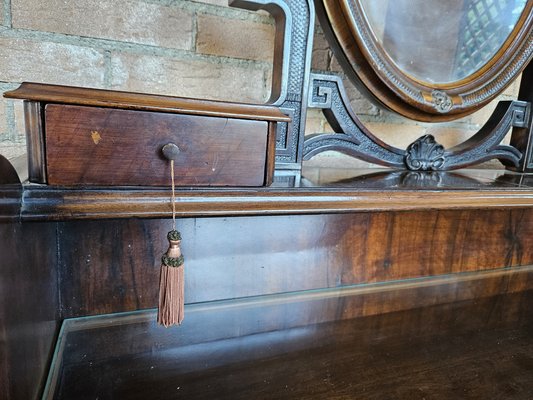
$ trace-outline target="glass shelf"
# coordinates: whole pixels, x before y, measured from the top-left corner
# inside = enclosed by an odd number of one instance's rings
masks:
[[[185,322],[180,326],[166,329],[155,324],[155,310],[67,319],[62,327],[43,399],[220,399],[300,399],[351,398],[364,394],[364,399],[413,398],[451,399],[458,388],[476,394],[477,398],[527,398],[507,396],[510,387],[522,393],[531,393],[533,386],[528,366],[533,355],[533,321],[530,314],[533,298],[532,288],[514,292],[510,286],[504,295],[494,282],[510,273],[520,273],[523,278],[532,277],[532,266],[520,269],[494,271],[481,274],[462,274],[370,285],[289,293],[187,305]]]

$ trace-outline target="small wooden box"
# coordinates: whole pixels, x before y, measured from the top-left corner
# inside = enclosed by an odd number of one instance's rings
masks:
[[[141,94],[30,83],[23,83],[18,89],[5,93],[5,97],[24,99],[29,159],[29,179],[33,182],[55,185],[120,185],[165,186],[170,184],[170,164],[160,151],[165,144],[172,143],[178,146],[179,154],[175,164],[176,185],[181,186],[263,186],[271,184],[274,167],[276,123],[290,120],[275,107],[220,102]]]

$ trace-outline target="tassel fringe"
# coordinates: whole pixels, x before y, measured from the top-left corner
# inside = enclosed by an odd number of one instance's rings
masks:
[[[184,270],[183,265],[176,267],[162,265],[161,269],[158,318],[158,323],[166,327],[174,325],[179,325],[183,321],[184,315]]]

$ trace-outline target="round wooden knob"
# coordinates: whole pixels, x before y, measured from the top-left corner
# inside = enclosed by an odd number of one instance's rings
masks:
[[[163,145],[162,151],[163,155],[169,160],[174,160],[175,162],[178,158],[180,151],[179,147],[175,144],[171,143],[169,143],[164,146]]]

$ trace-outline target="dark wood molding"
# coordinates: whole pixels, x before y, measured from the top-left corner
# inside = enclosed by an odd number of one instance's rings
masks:
[[[23,192],[22,185],[18,184],[14,184],[10,185],[0,185],[0,223],[8,221],[16,221],[20,219],[20,214],[22,203],[22,194]]]
[[[24,100],[25,125],[28,161],[28,178],[30,182],[45,184],[47,183],[46,156],[45,141],[45,136],[44,107],[39,101],[32,101]]]
[[[22,83],[18,89],[4,93],[4,97],[46,103],[67,104],[129,109],[147,111],[171,112],[180,114],[203,115],[217,117],[289,122],[290,118],[280,112],[278,108],[266,105],[257,105],[194,99],[127,92],[65,86],[31,83]]]
[[[348,212],[454,209],[521,208],[533,206],[533,190],[529,188],[517,188],[510,187],[503,189],[495,189],[417,190],[382,190],[338,188],[314,189],[310,188],[288,189],[279,188],[255,189],[179,190],[176,195],[179,206],[176,213],[180,217],[261,215],[337,213]],[[156,189],[115,188],[111,189],[67,189],[39,186],[26,186],[24,192],[24,199],[20,217],[24,220],[61,220],[84,219],[125,218],[137,217],[144,218],[171,217],[170,190]]]

